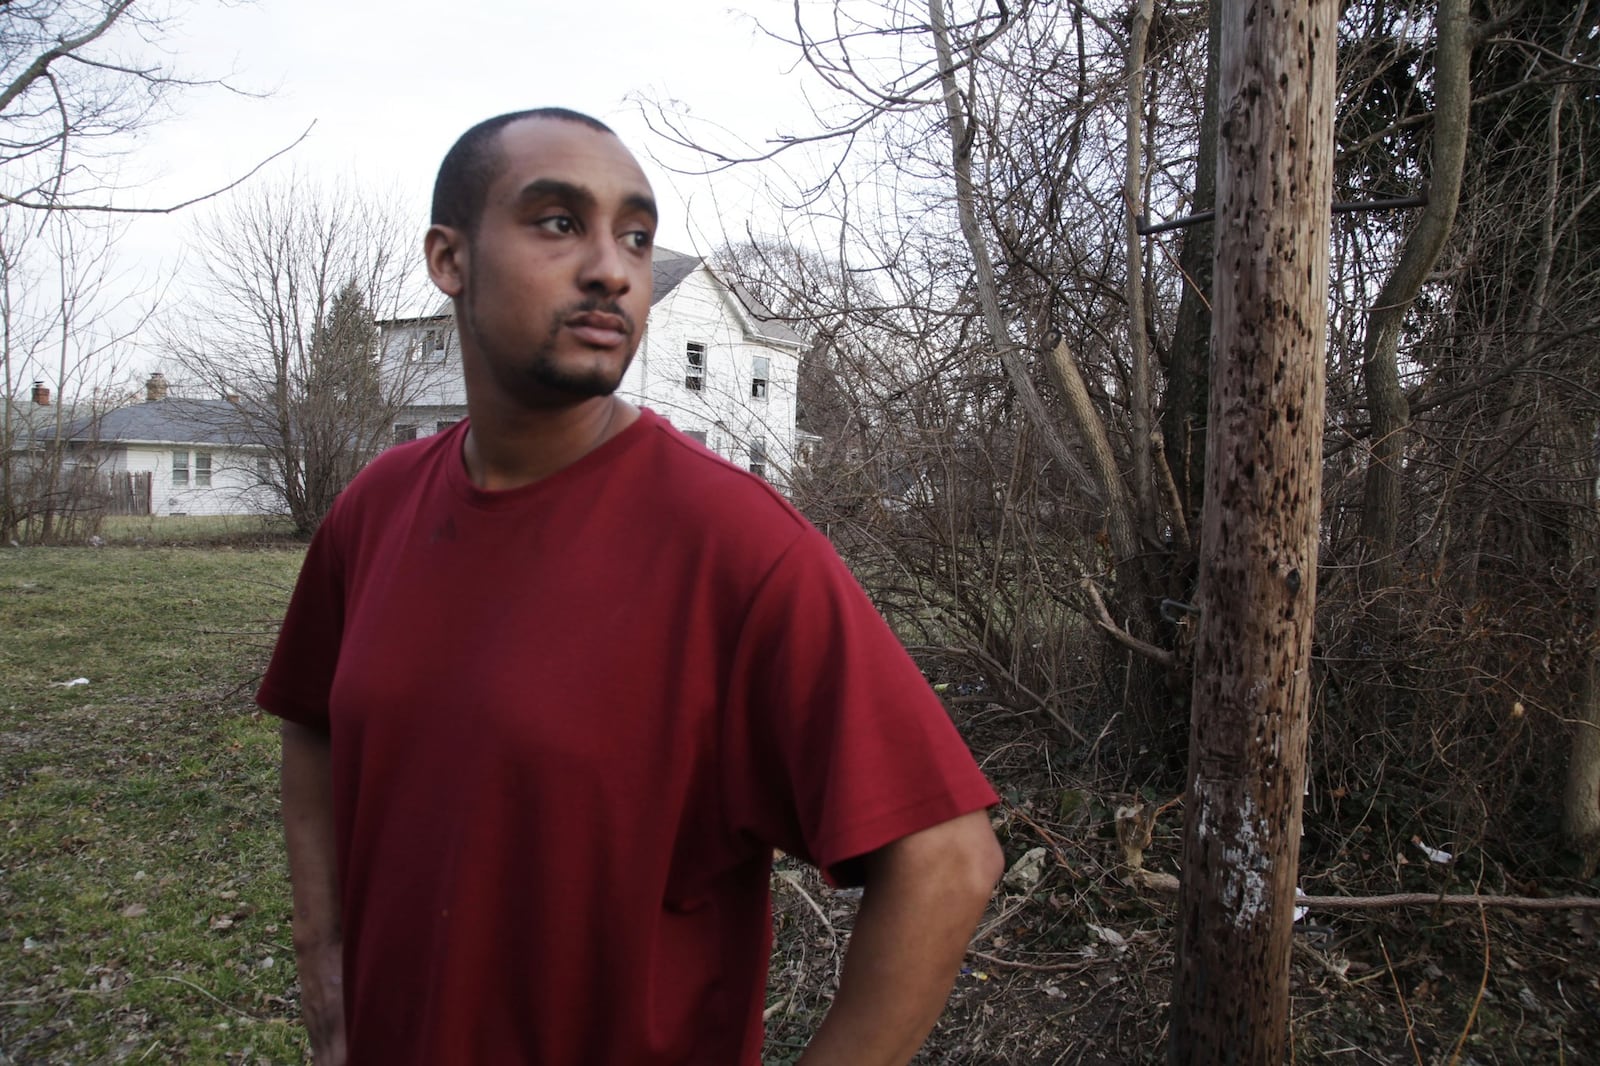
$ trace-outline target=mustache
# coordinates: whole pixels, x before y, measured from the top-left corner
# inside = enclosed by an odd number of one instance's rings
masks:
[[[626,333],[630,336],[637,334],[637,326],[631,315],[615,301],[591,297],[572,304],[558,312],[556,319],[557,324],[564,323],[574,316],[589,313],[599,313],[615,316],[624,323]]]

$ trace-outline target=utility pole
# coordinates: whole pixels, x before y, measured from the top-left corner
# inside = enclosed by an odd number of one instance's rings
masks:
[[[1194,678],[1177,962],[1168,1061],[1174,1064],[1277,1066],[1286,1060],[1293,905],[1302,812],[1317,564],[1334,124],[1337,0],[1214,0],[1222,5],[1213,334]]]

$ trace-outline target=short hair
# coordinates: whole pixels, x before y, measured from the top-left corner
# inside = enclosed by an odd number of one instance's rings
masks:
[[[502,157],[498,147],[498,136],[507,125],[524,120],[554,120],[580,123],[598,132],[615,135],[611,127],[588,115],[562,107],[544,107],[503,114],[478,123],[463,133],[445,155],[437,175],[433,193],[431,222],[474,233],[483,213],[489,187],[500,172]]]

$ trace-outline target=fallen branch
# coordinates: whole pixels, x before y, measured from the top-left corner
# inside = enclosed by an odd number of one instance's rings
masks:
[[[1082,584],[1095,608],[1097,617],[1092,620],[1117,643],[1168,668],[1173,667],[1174,657],[1171,652],[1141,640],[1116,624],[1097,588],[1089,578],[1084,578]]]
[[[1296,897],[1294,906],[1320,910],[1372,910],[1410,906],[1440,906],[1491,907],[1526,910],[1600,910],[1600,898],[1573,896],[1540,898],[1535,897],[1470,894],[1400,893],[1374,896],[1325,896],[1302,895]],[[1173,875],[1136,869],[1133,879],[1145,888],[1164,894],[1177,895],[1180,880]]]
[[[1086,970],[1102,960],[1076,961],[1068,963],[1032,963],[1006,959],[974,949],[969,949],[965,956],[975,958],[996,967],[1034,972],[1053,973],[1061,973],[1071,971]]]

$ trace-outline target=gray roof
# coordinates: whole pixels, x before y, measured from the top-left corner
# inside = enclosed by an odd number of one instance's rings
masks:
[[[761,338],[805,347],[807,341],[791,325],[776,317],[770,309],[742,285],[734,281],[729,287],[744,307]]]
[[[27,400],[18,401],[0,400],[5,406],[4,416],[10,431],[11,444],[15,447],[25,447],[45,431],[53,431],[57,420],[58,410],[54,404],[40,405]],[[68,405],[59,412],[63,423],[70,425],[78,413],[74,407]]]
[[[243,445],[260,442],[259,435],[248,426],[246,417],[230,401],[171,397],[113,409],[96,417],[76,420],[69,429],[70,441],[91,443],[120,443],[143,442]],[[42,430],[38,435],[43,440],[54,439],[54,430]]]
[[[653,264],[653,274],[654,288],[652,302],[653,307],[704,262],[700,257],[677,252],[658,246],[654,251]]]

